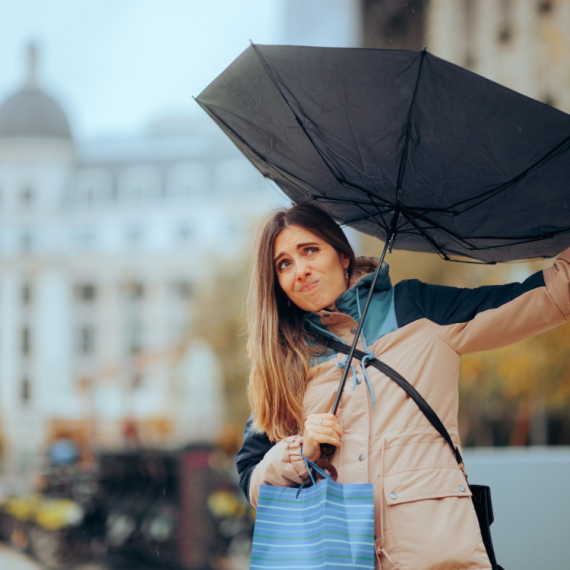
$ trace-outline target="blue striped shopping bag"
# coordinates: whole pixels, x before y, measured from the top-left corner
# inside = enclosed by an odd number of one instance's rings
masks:
[[[374,569],[374,505],[372,484],[341,484],[335,481],[315,464],[306,460],[311,467],[325,478],[311,487],[292,488],[261,485],[254,531],[250,569],[336,570],[343,568]]]

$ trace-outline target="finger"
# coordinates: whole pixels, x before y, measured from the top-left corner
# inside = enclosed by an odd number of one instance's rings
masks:
[[[311,426],[311,429],[316,431],[320,433],[328,434],[335,433],[337,434],[339,438],[343,435],[343,430],[341,426],[337,423],[327,422],[329,423],[323,422],[322,425]]]
[[[343,430],[339,423],[337,418],[331,414],[327,414],[325,415],[319,415],[309,416],[308,420],[312,426],[318,426],[329,427],[334,429],[342,436]]]
[[[325,443],[324,438],[332,439],[340,443],[341,435],[331,428],[324,428],[321,427],[308,430],[305,435],[305,438],[309,438],[320,443]]]
[[[326,421],[332,421],[336,423],[337,419],[333,414],[329,413],[323,413],[321,414],[311,414],[308,416],[306,421],[308,421],[312,423],[320,423],[321,419],[323,423]]]
[[[328,413],[324,414],[312,414],[308,416],[306,421],[313,424],[325,425],[338,424],[338,419],[335,415]]]
[[[314,441],[314,444],[318,445],[324,443],[330,444],[336,447],[340,447],[341,443],[339,438],[334,436],[327,435],[321,434],[314,434],[314,437],[306,438],[311,445]]]

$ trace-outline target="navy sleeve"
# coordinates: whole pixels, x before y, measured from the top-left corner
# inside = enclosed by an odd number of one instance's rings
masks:
[[[247,499],[249,500],[249,485],[252,472],[257,465],[263,459],[265,455],[274,445],[264,433],[259,433],[252,428],[253,418],[253,414],[248,420],[245,427],[243,444],[236,457],[236,465],[239,477],[239,484]]]
[[[395,308],[398,327],[402,327],[422,318],[426,318],[439,325],[446,325],[471,321],[478,313],[491,309],[496,309],[525,293],[534,289],[545,286],[544,275],[540,270],[521,283],[516,283],[494,286],[485,286],[472,289],[425,284],[418,280],[408,280],[398,283],[395,287]]]

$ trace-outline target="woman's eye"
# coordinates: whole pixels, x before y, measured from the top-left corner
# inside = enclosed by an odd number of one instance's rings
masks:
[[[278,271],[281,271],[289,267],[290,263],[289,261],[285,260],[284,260],[280,262],[279,263],[277,267]]]
[[[317,252],[318,250],[318,248],[316,247],[308,247],[306,250],[306,254],[312,254]]]

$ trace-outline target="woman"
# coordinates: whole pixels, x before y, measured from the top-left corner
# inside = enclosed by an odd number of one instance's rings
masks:
[[[466,481],[450,448],[403,390],[373,367],[364,370],[356,359],[341,399],[338,417],[329,414],[347,356],[315,345],[316,334],[351,345],[377,262],[374,258],[356,258],[346,238],[334,220],[315,206],[304,204],[270,214],[258,231],[248,305],[249,352],[253,365],[248,390],[253,413],[246,426],[243,446],[236,459],[242,488],[255,508],[260,484],[298,486],[307,476],[301,452],[314,461],[320,456],[320,443],[330,443],[337,448],[332,460],[341,483],[373,482],[375,506],[375,546],[379,568],[419,569],[490,569]],[[375,354],[406,378],[433,407],[458,447],[458,376],[461,354],[497,348],[540,333],[570,319],[570,250],[563,252],[552,267],[535,274],[522,283],[467,289],[428,285],[414,279],[391,286],[387,265],[381,271],[357,348]]]

